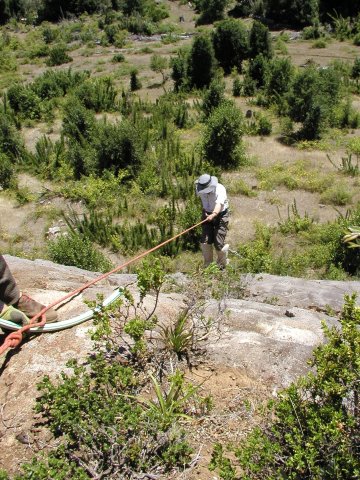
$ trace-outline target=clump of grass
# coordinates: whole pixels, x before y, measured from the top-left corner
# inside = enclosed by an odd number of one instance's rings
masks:
[[[244,180],[240,178],[241,179],[235,179],[230,181],[227,186],[227,189],[229,193],[234,195],[239,194],[249,197],[256,197],[257,195],[257,191],[250,187]]]
[[[289,166],[289,165],[278,163],[265,168],[259,168],[256,173],[259,183],[259,189],[272,190],[276,187],[282,185],[291,190],[300,189],[312,192],[322,193],[333,184],[334,179],[333,175],[324,175],[318,170],[313,168],[306,162],[301,160]]]
[[[312,45],[312,48],[317,49],[321,48],[325,48],[327,47],[327,43],[325,39],[323,38],[319,38],[321,39],[317,39]]]
[[[351,203],[352,201],[353,192],[344,184],[335,185],[325,190],[321,195],[320,200],[322,203],[335,205],[339,206],[343,206]]]

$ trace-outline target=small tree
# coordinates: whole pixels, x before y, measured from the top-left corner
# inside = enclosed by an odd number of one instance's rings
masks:
[[[218,24],[213,34],[213,42],[216,59],[218,60],[219,64],[224,70],[225,73],[230,73],[233,67],[236,67],[240,73],[241,72],[243,59],[244,61],[248,55],[248,34],[243,23],[239,20],[229,18],[229,19],[224,20]]]
[[[243,117],[240,110],[233,103],[224,101],[209,117],[203,139],[203,150],[205,159],[215,165],[225,168],[234,168],[240,164],[243,156],[242,144],[243,126]]]
[[[209,24],[224,18],[224,13],[225,9],[229,3],[229,0],[204,0],[199,3],[201,12],[199,17],[196,22],[196,25],[200,25]]]
[[[46,62],[47,66],[55,66],[71,62],[72,58],[67,54],[66,47],[65,45],[55,45],[50,51],[48,60]]]
[[[351,72],[351,78],[352,78],[356,81],[356,85],[358,85],[360,77],[360,57],[356,57],[353,64]]]
[[[252,27],[250,31],[249,40],[249,56],[254,59],[256,56],[261,54],[267,58],[272,58],[272,47],[270,33],[268,27],[262,23],[258,21],[254,21]]]
[[[170,61],[171,69],[172,67],[171,77],[174,82],[174,88],[175,92],[186,89],[188,82],[188,61],[189,53],[187,49],[181,48],[177,53],[177,57],[172,57]]]
[[[199,88],[203,88],[208,86],[212,80],[215,68],[215,59],[214,50],[210,39],[207,34],[201,34],[196,36],[193,42],[189,56],[188,63],[188,75],[191,88],[192,87]]]
[[[257,88],[263,87],[266,83],[267,78],[269,70],[269,62],[267,58],[263,54],[259,54],[254,58],[249,61],[248,70],[248,74],[255,82]]]
[[[311,65],[297,74],[294,80],[291,91],[288,96],[288,101],[290,108],[290,115],[291,119],[297,122],[303,123],[302,135],[307,139],[311,139],[318,138],[321,134],[322,130],[328,125],[335,107],[339,104],[341,97],[341,82],[339,74],[333,67],[325,70],[318,70],[315,66]]]
[[[266,78],[266,83],[265,87],[266,95],[270,103],[277,103],[280,97],[281,97],[287,93],[291,87],[292,80],[294,73],[294,68],[292,64],[290,59],[286,58],[275,58],[270,62],[269,67],[268,74]]]
[[[138,72],[136,69],[133,69],[130,74],[130,90],[133,91],[139,90],[142,86],[141,82],[140,81],[137,76]]]
[[[15,175],[14,174],[14,168],[12,163],[10,159],[6,154],[0,153],[0,187],[4,189],[6,189],[10,188],[14,180]]]
[[[216,108],[224,101],[225,97],[225,85],[223,81],[218,79],[214,79],[210,84],[209,89],[205,92],[202,107],[205,117],[208,117],[213,111]]]
[[[168,77],[166,74],[166,70],[168,66],[168,62],[167,58],[156,54],[153,54],[150,60],[150,66],[151,70],[162,75],[162,84],[166,84],[165,83]]]

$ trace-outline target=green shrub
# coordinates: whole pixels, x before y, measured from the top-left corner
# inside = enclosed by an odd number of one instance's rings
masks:
[[[123,54],[119,53],[118,53],[114,55],[111,60],[114,63],[120,63],[125,61],[125,56]]]
[[[241,96],[242,90],[242,84],[241,80],[239,76],[236,76],[233,81],[232,92],[234,97],[238,97]]]
[[[74,93],[83,105],[88,109],[94,110],[95,112],[108,111],[112,111],[117,107],[115,102],[117,94],[112,80],[108,77],[98,79],[90,79],[81,84],[74,92]]]
[[[277,399],[270,402],[264,425],[255,429],[242,444],[234,450],[244,478],[251,480],[282,478],[324,480],[358,478],[360,470],[358,434],[359,424],[359,400],[360,318],[360,308],[356,306],[356,294],[351,297],[345,295],[345,302],[340,319],[341,328],[323,326],[326,342],[315,349],[310,364],[314,371],[309,374],[278,394]],[[220,469],[220,478],[225,479],[235,479],[235,471],[231,461],[224,456],[221,448],[217,447],[213,454],[212,467]]]
[[[270,119],[264,115],[260,115],[257,120],[258,125],[257,126],[257,133],[262,136],[267,136],[271,134],[272,130],[272,125]]]
[[[317,49],[321,48],[325,48],[327,47],[327,43],[325,39],[318,39],[312,44],[312,48]]]
[[[65,45],[63,45],[59,44],[50,49],[48,61],[46,62],[47,66],[54,66],[61,65],[65,63],[68,63],[72,61],[72,59],[67,53],[67,49]]]
[[[189,53],[187,57],[187,75],[189,83],[192,88],[203,88],[209,86],[213,78],[216,60],[213,46],[209,35],[202,33],[202,34],[195,36]]]
[[[139,75],[138,74],[137,70],[132,70],[130,73],[130,89],[131,91],[135,91],[141,89],[142,87],[141,81],[139,79],[137,75]]]
[[[213,110],[217,108],[225,98],[225,86],[224,82],[220,79],[213,79],[210,84],[209,87],[204,94],[203,102],[201,107],[203,111],[206,118],[213,112]]]
[[[24,146],[19,132],[15,126],[13,122],[8,115],[4,113],[0,109],[0,152],[7,154],[11,159],[16,161],[22,159],[26,156]]]
[[[14,182],[15,177],[13,164],[10,159],[6,154],[0,153],[0,187],[4,189],[7,189],[11,187]]]
[[[69,234],[71,235],[62,236],[55,240],[50,242],[48,247],[50,260],[60,264],[79,267],[90,271],[105,272],[110,271],[113,267],[112,263],[98,250],[93,245],[90,240],[77,234]]]
[[[323,192],[320,198],[321,203],[330,204],[341,206],[346,205],[352,202],[352,197],[353,193],[347,186],[339,184],[341,185],[335,185],[329,188]]]
[[[31,89],[42,99],[50,99],[63,96],[71,90],[72,88],[77,87],[81,84],[88,78],[90,74],[88,71],[74,72],[70,68],[66,70],[46,70],[43,74],[38,76],[31,85]]]
[[[243,122],[243,117],[240,110],[234,105],[228,102],[224,102],[217,108],[216,108],[208,120],[206,126],[203,139],[203,149],[205,158],[214,165],[221,166],[225,168],[233,168],[237,166],[242,162],[244,155],[242,148]]]
[[[41,116],[40,99],[33,90],[27,86],[24,86],[19,84],[15,84],[8,89],[7,95],[10,105],[16,113],[20,113],[22,117],[32,119],[39,119]]]

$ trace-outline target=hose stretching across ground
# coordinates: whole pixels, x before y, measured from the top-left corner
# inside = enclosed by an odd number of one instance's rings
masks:
[[[41,327],[37,326],[33,326],[28,330],[33,333],[54,332],[75,326],[91,319],[98,308],[96,309],[87,311],[71,319],[66,320],[47,324]],[[102,306],[105,307],[112,303],[123,294],[122,289],[118,289],[103,301]],[[14,331],[19,330],[21,326],[10,321],[0,319],[0,327],[4,329]]]
[[[6,338],[4,342],[0,347],[0,355],[4,353],[9,348],[15,348],[20,344],[23,338],[23,333],[30,331],[34,328],[40,329],[46,325],[46,319],[45,315],[46,311],[55,306],[61,304],[66,300],[75,296],[91,286],[124,268],[138,260],[159,249],[177,238],[194,229],[207,221],[207,219],[205,219],[200,222],[192,226],[167,240],[146,251],[127,261],[121,265],[87,283],[45,307],[30,320],[30,324],[20,328],[15,332],[10,333]],[[67,325],[62,328],[67,328],[73,325]],[[82,321],[88,320],[90,318],[84,318]],[[58,325],[64,322],[57,322]],[[40,322],[37,320],[41,318]]]

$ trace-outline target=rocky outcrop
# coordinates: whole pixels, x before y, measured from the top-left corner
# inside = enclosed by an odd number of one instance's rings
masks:
[[[222,306],[222,320],[216,336],[210,337],[207,342],[207,361],[212,369],[238,371],[241,375],[266,386],[273,391],[286,386],[309,368],[307,362],[314,347],[324,340],[320,321],[325,320],[329,325],[337,325],[337,314],[342,308],[344,293],[360,292],[360,282],[317,281],[266,275],[239,278],[245,285],[245,299],[228,299]],[[36,441],[33,407],[37,393],[36,385],[45,374],[54,377],[66,368],[66,362],[71,358],[81,358],[93,348],[88,333],[92,325],[89,321],[73,328],[53,333],[36,335],[22,344],[20,348],[8,352],[1,360],[1,380],[0,400],[2,421],[0,425],[0,467],[9,469],[15,458],[18,465],[32,456],[31,444]],[[33,261],[5,256],[21,289],[45,304],[52,302],[97,277],[97,274],[72,267],[67,267],[40,260]],[[88,309],[83,301],[96,299],[97,295],[109,296],[117,286],[129,285],[136,295],[136,275],[114,274],[80,294],[72,301],[65,304],[58,312],[60,320],[70,318]],[[173,283],[178,284],[177,293],[161,293],[158,308],[159,321],[166,322],[174,318],[184,304],[185,297],[181,292],[187,278],[179,274],[173,277]],[[218,303],[210,299],[204,313],[212,317],[218,316]],[[154,299],[148,298],[149,309]]]

